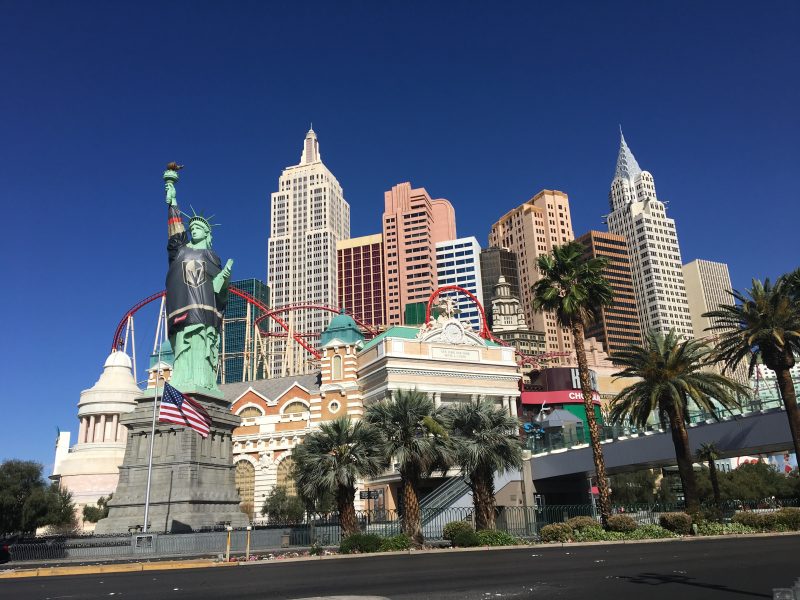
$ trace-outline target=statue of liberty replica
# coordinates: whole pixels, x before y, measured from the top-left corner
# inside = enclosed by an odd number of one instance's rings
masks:
[[[223,269],[219,258],[212,248],[212,223],[205,217],[195,214],[189,218],[190,240],[187,235],[177,203],[175,184],[178,180],[179,165],[171,162],[164,174],[168,212],[168,245],[169,268],[166,279],[166,308],[169,340],[175,355],[170,384],[185,393],[195,391],[221,395],[217,387],[217,369],[219,358],[220,334],[233,261],[229,259]]]
[[[153,388],[148,388],[137,401],[137,408],[119,419],[128,429],[128,439],[117,488],[109,504],[109,516],[97,523],[96,533],[134,532],[187,532],[205,528],[222,526],[245,527],[249,521],[239,507],[240,499],[236,490],[232,462],[232,432],[241,419],[230,412],[230,406],[217,386],[221,326],[226,305],[233,261],[229,259],[224,267],[212,247],[212,222],[199,214],[189,215],[187,232],[177,202],[176,186],[181,166],[170,162],[164,174],[168,220],[168,269],[166,279],[166,325],[174,359],[168,384],[161,378],[160,357],[153,378]],[[176,410],[183,412],[187,404],[207,417],[207,433],[191,426],[188,417],[184,426]],[[173,415],[167,418],[160,406],[168,406]]]

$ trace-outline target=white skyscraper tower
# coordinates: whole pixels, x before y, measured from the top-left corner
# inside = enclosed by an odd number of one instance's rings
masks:
[[[312,127],[306,135],[300,163],[283,170],[279,180],[279,190],[271,194],[270,233],[268,244],[268,281],[272,308],[293,304],[305,304],[337,306],[337,261],[336,242],[350,237],[350,209],[338,180],[321,161],[318,139]],[[270,343],[270,373],[272,377],[306,373],[314,367],[309,361],[312,357],[300,345],[288,338],[273,337]],[[319,310],[305,310],[279,314],[294,333],[318,333],[324,330],[334,314]],[[278,333],[285,332],[278,324],[270,322],[271,330]],[[310,345],[316,346],[316,338],[306,338]]]
[[[437,278],[439,287],[454,285],[461,287],[474,295],[483,306],[484,304],[480,260],[481,247],[475,236],[436,243]],[[460,312],[457,316],[460,320],[468,322],[475,331],[480,331],[481,321],[478,307],[466,296],[459,294],[455,296],[456,304]]]
[[[629,249],[633,284],[643,330],[653,330],[666,333],[673,328],[683,338],[693,338],[692,321],[685,286],[681,257],[674,220],[666,217],[664,204],[657,199],[653,176],[641,169],[621,133],[621,140],[615,175],[611,187],[609,197],[612,212],[607,217],[609,232],[626,237]]]

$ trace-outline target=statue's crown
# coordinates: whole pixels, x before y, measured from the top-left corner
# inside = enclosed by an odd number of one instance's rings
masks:
[[[190,205],[192,211],[191,215],[187,213],[183,213],[188,219],[189,228],[191,228],[192,223],[197,222],[201,223],[207,228],[210,233],[213,227],[221,225],[218,223],[212,223],[213,215],[207,217],[201,214],[196,213],[193,207]]]

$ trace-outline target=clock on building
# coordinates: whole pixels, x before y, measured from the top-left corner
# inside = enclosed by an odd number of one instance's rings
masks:
[[[444,326],[443,331],[443,335],[446,341],[456,344],[463,342],[464,334],[462,327],[458,323],[452,322]]]

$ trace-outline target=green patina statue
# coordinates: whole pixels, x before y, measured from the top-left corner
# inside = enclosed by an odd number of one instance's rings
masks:
[[[174,352],[174,361],[170,384],[185,393],[198,392],[217,396],[221,394],[217,386],[217,369],[219,357],[220,337],[223,316],[228,297],[228,289],[233,261],[229,259],[223,268],[218,256],[212,249],[212,223],[202,215],[193,214],[189,219],[190,240],[184,226],[182,216],[177,204],[175,184],[179,180],[178,171],[183,167],[170,162],[164,175],[168,216],[168,246],[169,267],[166,280],[166,308],[169,339]]]

